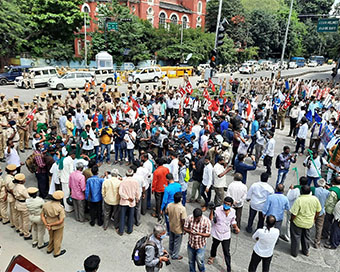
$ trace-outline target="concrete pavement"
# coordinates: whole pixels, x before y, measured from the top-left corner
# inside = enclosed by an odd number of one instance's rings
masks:
[[[83,259],[92,254],[98,254],[102,259],[99,271],[141,271],[145,269],[134,266],[131,260],[132,249],[139,238],[151,232],[156,221],[148,210],[148,215],[142,216],[142,225],[134,228],[134,232],[130,235],[125,234],[121,237],[116,234],[112,227],[105,231],[99,226],[92,227],[87,223],[79,223],[75,221],[72,213],[67,215],[62,248],[67,250],[66,254],[56,259],[46,253],[46,249],[40,250],[31,248],[31,241],[26,241],[6,225],[0,224],[0,243],[1,247],[0,260],[0,271],[4,271],[13,255],[21,254],[28,258],[45,271],[57,272],[62,271],[76,271],[82,268]],[[290,257],[290,244],[280,240],[275,249],[271,267],[271,271],[284,271],[288,272],[297,271],[320,272],[318,271],[329,272],[340,271],[339,266],[338,250],[333,251],[322,248],[318,250],[311,248],[309,257],[300,255],[296,258]],[[246,203],[243,211],[241,232],[237,235],[233,234],[231,243],[232,267],[234,272],[242,272],[247,270],[253,247],[255,243],[245,229],[248,217],[248,203]],[[164,267],[161,271],[188,271],[188,262],[186,248],[188,236],[184,236],[180,254],[185,258],[180,261],[172,261],[170,266]],[[291,138],[287,137],[288,131],[288,121],[284,131],[277,131],[275,135],[276,143],[275,154],[280,153],[284,145],[289,145],[293,149],[294,145]],[[225,267],[221,245],[218,250],[218,257],[213,265],[207,266],[206,270],[214,272],[225,271]],[[264,171],[264,167],[259,167],[254,171],[250,172],[247,183],[248,187],[253,183],[259,180],[259,175]],[[27,186],[36,186],[36,178],[23,167],[23,171],[27,176]],[[294,172],[290,171],[285,184],[287,190],[290,184],[296,184],[296,178]],[[300,177],[306,171],[302,165],[305,156],[299,156],[297,164]],[[273,161],[273,175],[269,183],[274,186],[278,174]],[[189,203],[187,207],[188,215],[199,205]],[[207,260],[212,242],[210,237],[205,255]],[[101,174],[112,167],[105,164],[100,169]],[[123,175],[125,166],[118,166],[119,170]],[[168,249],[168,237],[164,241],[164,246]],[[21,154],[23,162],[28,153]],[[228,178],[228,182],[232,181],[231,174]],[[4,163],[0,165],[4,170]],[[48,241],[48,234],[44,239]],[[204,214],[208,217],[208,211]],[[188,192],[192,192],[189,187]]]

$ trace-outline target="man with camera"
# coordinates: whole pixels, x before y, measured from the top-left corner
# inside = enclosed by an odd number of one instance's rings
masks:
[[[105,150],[106,152],[106,162],[109,163],[110,161],[111,142],[113,136],[113,132],[112,129],[107,121],[105,121],[104,126],[99,132],[100,136],[101,150],[100,160],[101,162],[104,160]]]
[[[232,207],[233,203],[233,199],[230,197],[225,197],[223,205],[219,206],[220,207],[211,206],[211,209],[209,217],[212,223],[212,227],[211,232],[213,239],[213,243],[211,248],[210,257],[207,264],[213,264],[217,251],[218,245],[222,242],[223,252],[227,268],[227,272],[231,272],[231,258],[230,253],[231,231],[231,226],[232,226],[236,234],[240,232],[240,230],[237,225],[236,219],[236,215],[235,211]]]

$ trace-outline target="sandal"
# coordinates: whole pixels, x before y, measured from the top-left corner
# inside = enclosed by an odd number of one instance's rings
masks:
[[[214,258],[213,257],[209,257],[208,262],[207,262],[209,265],[213,264],[214,260]]]

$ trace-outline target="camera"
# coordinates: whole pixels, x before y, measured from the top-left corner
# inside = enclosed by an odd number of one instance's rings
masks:
[[[210,210],[214,210],[216,208],[215,203],[211,201],[211,202],[208,203],[208,207]]]
[[[165,262],[166,266],[170,265],[171,263],[169,258],[171,257],[167,254],[163,255],[169,259],[166,261]]]

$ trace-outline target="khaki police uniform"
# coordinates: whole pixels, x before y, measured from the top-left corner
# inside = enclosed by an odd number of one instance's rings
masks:
[[[27,120],[26,116],[19,116],[18,121],[18,125],[17,123],[18,128],[19,138],[19,149],[22,151],[24,151],[24,149],[29,149],[29,127],[27,124]],[[24,111],[21,111],[18,113],[22,112]]]
[[[27,191],[27,189],[23,184],[17,183],[13,189],[13,193],[16,200],[15,203],[15,208],[17,211],[17,222],[18,220],[20,234],[23,234],[25,238],[27,238],[31,235],[30,232],[30,225],[28,207],[27,209],[26,201],[29,197],[29,195]],[[14,177],[20,176],[18,175],[23,176],[24,179],[26,177],[22,174],[18,174]]]
[[[3,160],[4,158],[4,151],[6,144],[6,136],[7,125],[8,125],[6,116],[4,114],[5,109],[4,108],[0,108],[0,160]]]
[[[18,130],[16,126],[12,126],[8,128],[6,132],[7,134],[7,139],[11,139],[13,141],[14,147],[17,151],[18,150],[20,137],[19,136]],[[14,135],[12,138],[13,133]]]
[[[34,71],[31,71],[29,75],[30,88],[35,89],[35,82],[34,78],[35,80],[35,75]]]
[[[61,204],[60,201],[53,201],[55,200],[47,202],[43,205],[42,212],[42,216],[44,216],[48,224],[57,222],[58,221],[65,218],[65,213],[64,208]],[[61,250],[61,245],[63,237],[64,223],[64,221],[61,225],[51,226],[51,228],[49,231],[49,244],[47,248],[47,252],[54,252],[54,255],[59,255]]]
[[[9,221],[8,209],[7,198],[7,194],[6,190],[5,181],[1,176],[0,178],[0,217],[2,220],[3,224],[7,224]]]
[[[9,212],[10,212],[9,216],[11,227],[15,227],[16,230],[19,230],[19,225],[17,221],[17,212],[15,208],[15,200],[13,192],[13,190],[15,186],[14,182],[13,184],[14,176],[9,174],[5,176],[4,180],[7,193],[7,202],[9,206]],[[16,169],[16,166],[14,165],[8,165],[7,168],[12,167]]]
[[[42,247],[44,244],[45,227],[41,219],[41,216],[42,208],[45,203],[43,199],[39,197],[31,198],[33,197],[26,199],[26,203],[29,213],[29,219],[31,224],[32,242],[33,245],[37,245],[38,247]],[[29,194],[38,192],[38,188],[34,188],[32,187],[27,189]]]

